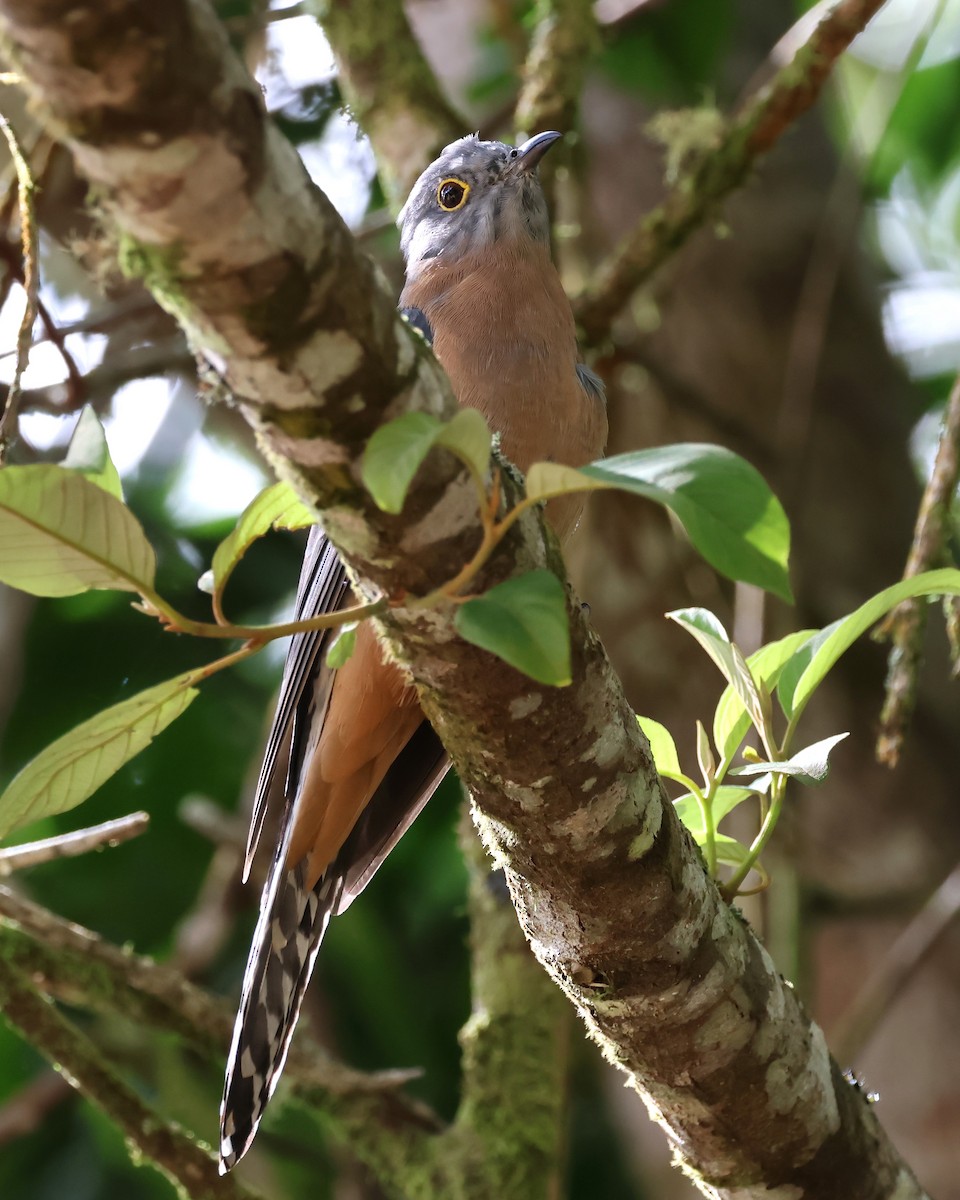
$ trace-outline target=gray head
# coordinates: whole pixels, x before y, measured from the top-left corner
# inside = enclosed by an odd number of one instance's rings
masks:
[[[441,256],[451,261],[499,240],[529,240],[544,243],[549,239],[549,215],[536,170],[542,156],[562,135],[554,131],[541,133],[517,147],[471,135],[450,144],[417,180],[398,219],[409,283],[429,262]]]

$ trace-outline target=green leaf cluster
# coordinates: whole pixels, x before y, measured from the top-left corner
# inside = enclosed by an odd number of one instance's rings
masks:
[[[143,529],[124,502],[119,475],[109,453],[102,426],[91,408],[83,409],[63,463],[8,467],[0,471],[0,581],[35,596],[62,598],[97,589],[138,593],[145,607],[176,626],[196,631],[202,627],[181,617],[155,593],[156,555]],[[241,651],[206,666],[181,673],[104,710],[54,741],[15,776],[0,797],[0,838],[31,822],[68,811],[88,798],[104,783],[190,707],[201,681],[249,651]],[[296,529],[313,522],[313,517],[286,483],[277,483],[257,496],[215,553],[210,578],[216,608],[234,567],[254,540],[272,528]]]
[[[713,613],[703,608],[683,609],[667,614],[698,642],[728,682],[713,713],[712,744],[703,726],[697,722],[700,782],[682,769],[671,733],[650,717],[638,717],[660,774],[687,789],[674,801],[679,816],[702,848],[711,874],[724,864],[734,868],[723,889],[730,896],[736,895],[752,869],[766,882],[759,856],[772,834],[781,813],[788,779],[810,786],[822,784],[828,776],[830,755],[847,734],[842,732],[796,749],[798,723],[811,699],[836,662],[872,626],[903,600],[924,596],[960,595],[960,570],[944,569],[917,575],[883,590],[845,617],[820,630],[802,630],[766,645],[746,658]],[[760,831],[748,847],[719,832],[718,823],[737,806],[750,800],[759,807]],[[744,742],[752,730],[766,752],[763,757]],[[746,782],[733,787],[725,781],[730,777]],[[747,762],[733,766],[739,753]],[[777,699],[779,714],[774,715],[773,699]]]

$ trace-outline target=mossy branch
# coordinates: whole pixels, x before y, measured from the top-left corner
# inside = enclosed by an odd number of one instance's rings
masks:
[[[328,1058],[302,1033],[291,1050],[284,1077],[287,1093],[309,1106],[330,1132],[371,1169],[384,1186],[411,1200],[525,1200],[552,1195],[546,1184],[554,1168],[556,1144],[561,1135],[563,1055],[558,1053],[570,1022],[562,1000],[530,956],[508,903],[499,900],[493,936],[481,948],[486,965],[480,991],[489,1022],[471,1030],[467,1069],[477,1086],[468,1085],[466,1105],[454,1126],[445,1128],[433,1112],[399,1091],[411,1072],[359,1073]],[[50,995],[75,1006],[175,1036],[218,1069],[222,1065],[233,1022],[232,1009],[164,966],[113,945],[0,886],[0,979],[19,973]],[[49,1033],[34,1019],[19,1021],[13,1010],[9,1018],[45,1053]],[[505,966],[496,957],[508,947],[512,962],[498,982],[494,975]],[[233,1196],[228,1192],[189,1191],[190,1197]],[[523,997],[520,1008],[511,1015],[508,1002]],[[58,1059],[76,1077],[73,1058]],[[38,995],[43,1013],[56,1011]],[[113,1077],[113,1070],[101,1060],[102,1069]],[[502,1041],[508,1023],[511,1037]]]
[[[515,120],[518,129],[530,135],[549,129],[565,131],[574,126],[586,69],[600,42],[596,20],[591,0],[539,0],[536,11],[536,24],[523,74],[523,85],[517,102]]]
[[[341,87],[356,119],[371,141],[391,204],[397,211],[423,167],[449,142],[465,134],[466,122],[446,97],[415,36],[400,0],[312,0],[311,4],[335,53]]]
[[[564,1156],[568,1052],[573,1023],[571,1010],[536,962],[519,926],[502,871],[493,870],[470,818],[469,807],[465,807],[460,836],[469,878],[472,1013],[460,1034],[463,1074],[461,1103],[451,1135],[480,1143],[484,1171],[494,1194],[506,1200],[547,1200],[560,1195]]]
[[[229,1043],[234,1014],[230,1006],[187,981],[180,973],[119,947],[0,886],[0,976],[11,970],[21,971],[48,995],[111,1018],[122,1018],[158,1032],[173,1034],[220,1071]],[[303,1033],[292,1050],[285,1072],[286,1088],[311,1107],[354,1153],[387,1181],[403,1180],[406,1174],[416,1174],[442,1124],[427,1107],[403,1095],[399,1088],[410,1078],[410,1072],[361,1073],[326,1057]]]
[[[110,1118],[127,1139],[132,1155],[143,1155],[173,1183],[179,1196],[193,1200],[255,1200],[255,1196],[235,1176],[219,1177],[216,1156],[206,1147],[173,1123],[164,1120],[114,1071],[90,1040],[31,985],[27,974],[7,959],[0,975],[0,1007],[6,1020],[23,1034],[71,1084]]]
[[[596,346],[608,337],[612,323],[632,294],[698,229],[717,214],[719,204],[746,181],[757,162],[817,99],[838,58],[883,4],[885,0],[839,0],[821,20],[806,43],[800,47],[792,61],[777,72],[771,81],[750,97],[721,129],[712,145],[691,156],[660,205],[643,217],[598,271],[575,305],[576,316],[587,341]]]

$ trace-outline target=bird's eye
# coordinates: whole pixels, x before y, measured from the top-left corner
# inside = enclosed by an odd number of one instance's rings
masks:
[[[515,148],[510,151],[509,158],[514,160],[518,154],[518,150]]]
[[[447,178],[440,183],[437,190],[437,200],[439,205],[444,211],[451,212],[461,208],[465,203],[471,187],[462,181],[454,178]]]

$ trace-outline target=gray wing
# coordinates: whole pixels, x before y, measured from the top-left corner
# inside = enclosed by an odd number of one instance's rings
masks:
[[[296,634],[292,637],[285,662],[278,698],[257,785],[247,843],[243,877],[246,882],[260,838],[278,768],[284,771],[284,793],[289,808],[296,790],[296,780],[302,760],[313,696],[307,690],[313,691],[316,681],[314,668],[332,635],[330,630]],[[300,620],[341,609],[350,601],[349,583],[344,566],[319,525],[310,530],[304,553],[297,593],[294,620]],[[327,674],[332,683],[332,671]]]
[[[399,310],[401,314],[424,338],[429,346],[433,344],[433,330],[425,313],[419,308],[412,306],[405,306]]]
[[[606,397],[605,386],[601,378],[583,362],[576,364],[576,370],[579,381],[589,396],[606,404]]]

